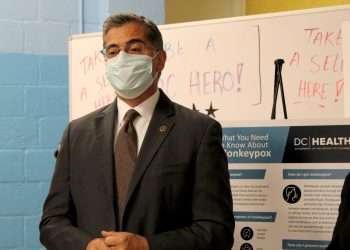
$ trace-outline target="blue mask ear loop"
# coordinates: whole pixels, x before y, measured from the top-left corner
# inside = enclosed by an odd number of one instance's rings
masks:
[[[153,60],[159,55],[160,51],[158,49],[157,51],[153,57],[150,58],[152,58],[152,62],[153,64]],[[153,79],[152,84],[153,84],[155,80],[158,76],[159,74],[160,76],[160,72],[156,72],[154,77],[152,76]],[[152,68],[153,70],[153,65]]]
[[[155,54],[152,58],[152,60],[158,56],[160,52],[158,49]]]

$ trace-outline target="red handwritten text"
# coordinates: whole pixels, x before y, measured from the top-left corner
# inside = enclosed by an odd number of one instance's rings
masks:
[[[94,71],[95,70],[97,65],[104,62],[102,55],[97,51],[96,51],[92,54],[94,55],[89,55],[85,56],[81,59],[80,64],[85,75],[90,72]]]
[[[335,32],[333,31],[326,31],[316,27],[314,28],[305,28],[304,30],[308,40],[308,42],[314,45],[325,46],[341,46],[342,44],[342,36],[341,29]]]

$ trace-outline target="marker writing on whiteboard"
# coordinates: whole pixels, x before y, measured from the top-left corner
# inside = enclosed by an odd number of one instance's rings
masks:
[[[189,93],[193,96],[195,95],[200,96],[204,96],[209,95],[218,94],[222,95],[229,92],[232,93],[241,93],[242,89],[241,79],[244,72],[244,63],[238,63],[234,64],[231,70],[225,70],[215,69],[207,71],[193,71],[189,72]]]
[[[288,66],[294,70],[296,75],[303,77],[293,84],[289,85],[298,87],[295,91],[298,100],[292,101],[293,104],[311,104],[319,108],[323,109],[330,106],[331,102],[335,103],[340,102],[343,98],[343,92],[344,80],[343,76],[344,68],[344,60],[341,51],[341,46],[343,41],[342,32],[340,28],[333,29],[314,26],[303,28],[302,33],[304,37],[305,45],[308,51],[302,51],[301,48],[294,51],[288,59]],[[304,71],[311,74],[306,75],[300,74]]]

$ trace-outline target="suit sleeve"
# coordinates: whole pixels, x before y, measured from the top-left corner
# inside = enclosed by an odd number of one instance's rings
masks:
[[[210,250],[214,249],[227,250],[231,250],[233,243],[234,219],[233,215],[232,200],[229,178],[227,160],[225,153],[222,147],[222,132],[220,124],[214,120],[208,127],[201,141],[196,158],[192,208],[192,225],[172,231],[161,233],[147,238],[151,250]]]
[[[341,195],[341,202],[339,208],[339,212],[336,224],[334,230],[332,239],[327,249],[328,250],[342,250],[349,249],[350,247],[349,239],[350,235],[350,179],[350,174],[349,172],[345,179]]]
[[[64,133],[60,146],[59,152],[57,156],[56,165],[49,192],[43,207],[43,213],[39,228],[40,230],[40,240],[45,247],[50,250],[85,250],[88,243],[92,238],[89,234],[81,230],[76,227],[76,217],[75,210],[70,191],[70,183],[69,138],[70,127],[68,126]]]

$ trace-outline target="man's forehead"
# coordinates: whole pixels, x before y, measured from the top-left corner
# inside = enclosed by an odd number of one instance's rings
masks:
[[[111,36],[131,36],[136,38],[139,37],[145,37],[146,32],[147,28],[145,25],[138,23],[133,22],[131,23],[127,23],[121,26],[115,27],[113,27],[107,32],[106,37],[107,38]]]
[[[117,41],[118,39],[118,42],[125,43],[129,41],[130,40],[135,39],[142,40],[146,42],[147,41],[146,32],[147,27],[144,24],[133,22],[129,23],[127,23],[121,26],[116,27],[112,27],[103,38],[105,44],[110,42],[111,41]]]

